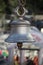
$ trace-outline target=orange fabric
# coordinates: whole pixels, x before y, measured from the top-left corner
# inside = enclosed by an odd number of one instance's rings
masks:
[[[14,56],[14,60],[16,60],[16,57],[18,56]]]
[[[20,61],[18,56],[14,56],[14,59],[13,60],[17,62],[19,65]]]

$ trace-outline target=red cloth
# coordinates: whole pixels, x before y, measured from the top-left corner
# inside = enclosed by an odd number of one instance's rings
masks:
[[[35,55],[34,60],[35,65],[38,65],[38,57],[36,56]]]
[[[0,56],[2,54],[2,50],[0,50]]]

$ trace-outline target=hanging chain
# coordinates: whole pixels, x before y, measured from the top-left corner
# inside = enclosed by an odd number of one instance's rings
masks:
[[[26,0],[18,0],[19,4],[19,6],[17,10],[17,14],[20,16],[24,16],[25,14],[25,8],[24,7],[26,3]]]
[[[26,4],[26,0],[18,0],[19,4],[19,5],[24,6]]]

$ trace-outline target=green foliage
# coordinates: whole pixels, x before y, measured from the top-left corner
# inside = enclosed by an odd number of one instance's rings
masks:
[[[0,12],[4,12],[6,6],[3,0],[0,0]]]
[[[10,0],[10,3],[12,7],[16,7],[18,4],[18,0]]]
[[[26,7],[29,11],[29,9],[33,11],[34,12],[36,12],[40,10],[43,10],[43,0],[26,0]],[[19,6],[18,0],[9,0],[10,6],[11,4],[10,8],[14,8],[13,7],[15,8],[18,4]],[[4,12],[6,5],[4,1],[5,0],[0,0],[0,13],[1,11]]]

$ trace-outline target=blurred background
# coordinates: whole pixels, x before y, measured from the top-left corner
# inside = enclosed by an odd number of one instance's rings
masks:
[[[27,12],[26,12],[26,15],[23,17],[24,20],[27,20],[28,22],[30,22],[30,25],[34,27],[30,27],[30,34],[35,32],[35,34],[33,35],[34,38],[34,35],[35,35],[35,39],[37,41],[37,43],[39,42],[39,43],[41,42],[41,43],[43,43],[43,34],[40,33],[41,32],[43,33],[43,0],[24,0],[26,2],[24,3],[25,6],[24,6],[26,9]],[[14,22],[19,20],[18,19],[19,18],[15,12],[16,11],[16,7],[19,6],[18,0],[0,0],[0,45],[2,45],[3,46],[3,44],[5,45],[4,43],[6,42],[4,40],[6,39],[6,37],[8,37],[11,32],[15,32],[13,31],[14,30],[14,27],[12,27],[11,23],[14,20]],[[32,49],[29,50],[27,49],[26,51],[25,49],[23,50],[25,54],[25,56],[27,55],[28,57],[29,55],[32,56],[32,60],[34,56],[38,56],[39,55],[39,48],[40,46],[43,47],[42,44],[39,45],[39,44],[36,44],[36,46],[35,45],[32,46],[32,45],[29,44],[29,47],[28,48],[31,48],[32,47]],[[11,44],[6,43],[7,44],[6,47],[7,47],[11,49],[8,49],[6,48],[6,51],[9,52],[9,57],[5,57],[11,60],[8,60],[8,63],[9,63],[10,61],[12,61],[12,52],[14,52],[14,54],[17,54],[18,53],[18,56],[20,52],[19,51],[17,47],[13,48],[13,46],[16,46]],[[41,51],[40,51],[40,64],[42,62],[43,65],[43,60],[42,60],[43,59],[43,48],[41,49]],[[8,64],[4,64],[4,65],[8,65]],[[39,46],[38,48],[36,46]],[[13,64],[10,64],[10,65],[13,65]],[[40,38],[41,38],[41,41]],[[27,47],[28,45],[26,46]],[[13,30],[12,29],[13,28]],[[33,44],[35,44],[33,43]],[[35,49],[33,50],[33,49]],[[8,50],[10,50],[8,51]],[[36,51],[36,50],[38,50]],[[35,27],[34,26],[35,26]],[[4,42],[4,43],[3,42]],[[27,43],[26,43],[27,44]],[[11,47],[11,48],[10,47]],[[2,49],[3,50],[3,49]],[[25,50],[25,51],[24,50]],[[0,51],[1,52],[1,51]],[[16,52],[16,53],[15,52]],[[30,57],[31,58],[31,57]],[[42,59],[41,58],[42,58]],[[11,62],[12,63],[12,62]],[[3,65],[3,64],[2,64]],[[41,64],[40,65],[41,65]]]
[[[32,25],[36,26],[42,33],[43,27],[43,0],[25,0],[25,8],[27,9],[28,13],[27,12],[24,18],[25,19],[29,20],[31,22],[31,26]],[[10,30],[9,32],[10,28],[9,22],[13,20],[13,19],[17,19],[18,18],[15,14],[14,12],[15,8],[19,5],[18,2],[18,0],[0,0],[0,31],[6,32],[8,32],[9,34]],[[34,21],[34,22],[33,23],[33,21]],[[8,31],[6,31],[6,30],[7,30]]]

